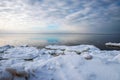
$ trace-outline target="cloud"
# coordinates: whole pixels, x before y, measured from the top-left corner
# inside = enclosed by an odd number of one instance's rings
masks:
[[[65,17],[66,19],[70,21],[76,19],[77,18],[81,18],[88,14],[90,12],[90,8],[85,8],[85,9],[75,12]]]
[[[37,30],[32,28],[34,28],[41,29],[37,31],[43,30],[41,32],[47,32],[51,31],[52,27],[51,26],[51,30],[50,27],[48,26],[56,24],[60,26],[59,30],[56,31],[65,32],[88,32],[93,31],[99,28],[104,29],[109,28],[108,26],[112,24],[113,25],[115,24],[111,22],[116,22],[120,21],[120,1],[118,0],[91,0],[93,1],[85,0],[0,0],[0,29],[5,30],[22,31],[37,32],[35,31]],[[47,28],[49,27],[49,29]],[[93,28],[94,26],[94,30]],[[53,31],[54,33],[54,30]]]

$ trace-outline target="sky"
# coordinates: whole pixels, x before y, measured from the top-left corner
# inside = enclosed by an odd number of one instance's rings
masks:
[[[120,0],[0,0],[0,33],[120,33]]]

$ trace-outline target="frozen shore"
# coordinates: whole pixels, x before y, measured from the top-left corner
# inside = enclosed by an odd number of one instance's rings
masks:
[[[111,51],[105,50],[101,50],[98,48],[92,45],[79,45],[73,46],[57,45],[53,45],[45,46],[47,47],[40,49],[35,48],[37,47],[29,47],[25,45],[24,46],[16,47],[8,45],[0,47],[0,80],[120,80],[120,50],[109,50]]]

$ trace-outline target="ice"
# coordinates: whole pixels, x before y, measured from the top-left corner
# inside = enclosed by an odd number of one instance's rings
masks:
[[[4,52],[2,53],[0,61],[0,80],[120,80],[120,50],[109,50],[111,51],[105,50],[101,50],[98,48],[92,45],[78,45],[74,46],[56,45],[49,45],[44,48],[40,49],[38,49],[35,47],[24,46],[16,47],[5,48],[5,46],[3,47],[0,47],[1,51],[3,50]]]
[[[111,46],[116,47],[120,47],[120,43],[115,43],[109,42],[104,44],[107,46]]]
[[[0,69],[0,80],[12,80],[12,74],[11,74],[7,71],[3,69]]]
[[[66,46],[62,46],[54,45],[50,45],[45,47],[46,49],[59,50],[64,50],[68,47]]]
[[[116,56],[112,59],[120,63],[120,54]]]
[[[7,50],[6,52],[5,50],[5,54],[1,57],[6,58],[15,58],[28,59],[32,59],[38,56],[38,52],[39,52],[36,48],[32,47],[15,47],[15,48]]]
[[[2,53],[8,49],[13,48],[13,46],[7,45],[0,47],[0,53]]]

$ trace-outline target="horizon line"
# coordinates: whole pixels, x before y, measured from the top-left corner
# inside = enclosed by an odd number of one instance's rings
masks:
[[[120,34],[120,33],[0,33],[1,34]]]

